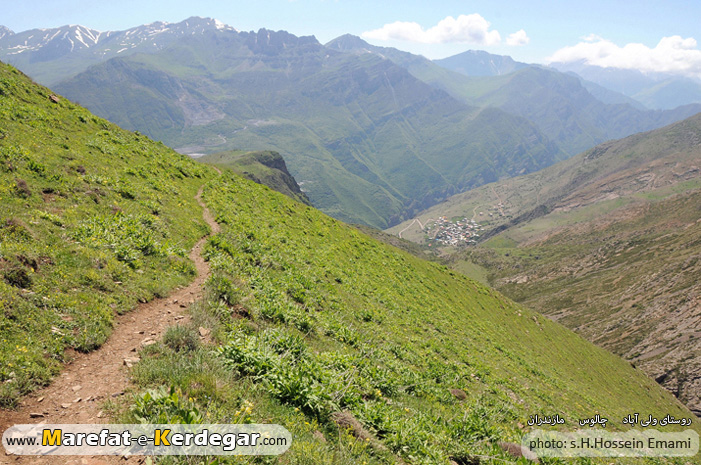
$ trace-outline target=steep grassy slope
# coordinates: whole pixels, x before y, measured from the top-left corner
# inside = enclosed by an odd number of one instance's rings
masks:
[[[189,212],[199,209],[193,197],[211,168],[198,164],[140,135],[124,131],[64,99],[53,102],[47,89],[34,85],[16,69],[2,64],[0,70],[0,330],[0,405],[6,406],[14,403],[19,395],[48,380],[65,358],[64,349],[90,350],[100,345],[108,336],[114,314],[128,311],[140,300],[145,301],[191,279],[194,270],[185,254],[206,231],[206,226]]]
[[[2,66],[0,89],[3,205],[2,280],[2,373],[5,404],[46,378],[59,362],[66,346],[88,351],[105,338],[112,315],[190,278],[191,268],[181,255],[205,230],[193,216],[195,190],[205,182],[204,197],[223,229],[209,240],[206,252],[214,272],[193,328],[173,327],[161,343],[145,347],[132,374],[139,386],[172,386],[172,391],[157,390],[137,395],[124,418],[133,421],[189,421],[282,423],[295,433],[292,449],[279,463],[394,463],[398,456],[410,463],[447,463],[449,456],[461,463],[509,459],[494,443],[500,439],[518,440],[530,414],[561,413],[573,428],[577,419],[599,413],[607,415],[615,428],[629,411],[684,417],[691,415],[675,399],[625,362],[487,288],[434,263],[427,262],[372,239],[353,228],[271,190],[227,172],[222,176],[141,136],[118,129],[63,99],[54,104],[47,89],[33,85],[14,68]],[[361,442],[335,425],[351,415],[362,423]],[[198,324],[212,327],[211,342],[223,344],[217,352],[199,342]],[[449,389],[462,389],[466,397],[460,402]]]
[[[189,147],[192,152],[208,153],[230,149],[275,150],[282,154],[295,178],[303,183],[313,205],[338,218],[384,228],[452,194],[483,183],[548,166],[565,155],[527,121],[497,109],[482,110],[468,106],[418,80],[405,69],[377,56],[341,53],[322,46],[311,37],[298,37],[282,32],[262,30],[257,33],[216,32],[184,38],[158,53],[108,60],[56,88],[101,115],[128,128],[136,129],[176,147]]]
[[[699,211],[701,115],[665,128],[605,144],[540,172],[491,185],[457,196],[422,216],[422,221],[439,216],[468,216],[482,221],[489,239],[477,249],[457,255],[456,266],[465,266],[464,258],[490,269],[489,282],[511,297],[554,318],[593,341],[633,361],[698,412],[701,396],[698,336],[701,328],[698,311],[698,257],[701,252]],[[423,234],[416,226],[404,232],[403,237],[421,241]]]
[[[224,227],[222,233],[211,239],[207,251],[214,273],[202,311],[216,320],[214,337],[225,344],[220,352],[224,365],[238,374],[236,379],[216,378],[198,364],[202,350],[194,348],[185,361],[170,349],[171,340],[146,351],[137,379],[149,388],[174,382],[168,365],[180,366],[174,387],[186,398],[201,399],[190,404],[206,421],[219,420],[236,408],[251,422],[278,418],[297,435],[288,460],[294,463],[321,463],[333,455],[335,463],[396,463],[396,456],[412,463],[447,463],[449,457],[463,462],[493,456],[497,461],[509,458],[492,444],[498,440],[518,440],[532,412],[558,412],[567,418],[569,428],[576,428],[576,420],[600,411],[619,428],[627,411],[684,412],[678,402],[629,364],[479,284],[434,263],[427,262],[372,239],[316,211],[249,182],[227,177],[208,185],[204,196]],[[363,447],[349,447],[353,440],[338,433],[334,424],[340,411],[349,412],[363,424],[368,440]],[[449,390],[461,389],[467,397],[459,402]]]
[[[217,165],[228,168],[252,181],[265,185],[293,199],[310,206],[309,200],[288,170],[285,161],[279,153],[267,151],[250,152],[238,151],[216,153],[199,157],[198,161],[205,163]]]

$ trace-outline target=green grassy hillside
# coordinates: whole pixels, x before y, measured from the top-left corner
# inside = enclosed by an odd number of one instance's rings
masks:
[[[188,212],[199,209],[193,197],[212,168],[198,164],[141,135],[124,131],[63,98],[54,104],[49,90],[33,84],[14,68],[2,64],[0,71],[0,330],[0,406],[12,405],[18,396],[47,381],[65,359],[67,347],[82,351],[93,350],[108,338],[114,314],[128,311],[139,301],[166,294],[174,287],[190,280],[195,271],[186,256],[189,249],[207,230],[206,225]]]
[[[195,190],[204,184],[204,198],[223,230],[209,240],[205,251],[214,272],[207,282],[206,297],[195,306],[193,326],[170,328],[162,342],[145,347],[132,373],[137,393],[124,407],[121,421],[281,423],[295,434],[291,450],[280,458],[249,458],[252,463],[450,463],[498,463],[512,459],[495,444],[500,440],[520,440],[531,414],[561,414],[573,430],[578,419],[598,413],[608,417],[612,428],[622,428],[622,418],[632,411],[679,417],[692,415],[677,400],[626,362],[468,278],[377,241],[313,209],[227,171],[222,176],[139,135],[119,130],[63,99],[54,104],[47,89],[36,86],[11,67],[1,66],[0,99],[3,198],[1,323],[4,403],[8,404],[56,371],[66,346],[88,351],[105,339],[112,315],[190,278],[192,269],[181,256],[205,230],[196,218]],[[355,436],[339,425],[354,424]],[[198,333],[208,335],[209,344],[202,344]]]
[[[335,463],[394,463],[398,456],[410,463],[446,463],[450,457],[462,461],[481,456],[485,462],[509,459],[493,445],[498,440],[518,440],[532,412],[559,412],[573,429],[576,419],[598,412],[611,419],[617,429],[627,411],[685,411],[675,399],[628,363],[572,334],[563,327],[438,264],[424,261],[374,240],[314,210],[233,176],[208,185],[204,195],[223,227],[223,232],[209,241],[208,253],[214,272],[196,324],[215,327],[215,339],[224,343],[220,353],[225,367],[238,375],[233,379],[210,374],[196,362],[202,349],[193,349],[188,368],[178,369],[177,387],[184,395],[201,400],[192,404],[209,421],[225,418],[230,410],[254,406],[247,411],[251,422],[280,418],[297,438],[287,459],[292,463],[320,463],[332,456]],[[173,383],[167,363],[183,363],[165,343],[147,354],[138,379],[148,387]],[[348,411],[364,425],[370,438],[366,447],[350,448],[348,437],[335,433],[334,412]],[[464,390],[467,399],[459,402],[449,390]]]

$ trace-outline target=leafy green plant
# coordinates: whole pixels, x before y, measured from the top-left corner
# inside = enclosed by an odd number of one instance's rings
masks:
[[[141,395],[135,397],[134,401],[134,405],[130,413],[139,423],[146,424],[193,424],[202,423],[203,418],[196,406],[189,400],[183,399],[181,393],[172,386],[168,389],[162,388],[147,391]]]
[[[215,298],[223,301],[229,305],[233,306],[239,303],[241,299],[241,292],[230,278],[221,274],[213,274],[208,280],[208,287],[215,297]]]
[[[235,337],[226,345],[220,349],[221,354],[224,358],[227,364],[238,373],[259,377],[266,374],[275,368],[279,361],[277,354],[272,347],[260,343],[259,339],[255,336],[247,336],[240,335]]]

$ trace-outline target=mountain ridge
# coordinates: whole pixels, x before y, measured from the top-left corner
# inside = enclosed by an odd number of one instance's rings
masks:
[[[134,49],[142,53],[152,53],[161,49],[186,34],[199,34],[213,30],[237,30],[211,18],[192,17],[177,23],[159,21],[119,31],[100,31],[80,25],[67,25],[56,28],[36,29],[10,34],[0,34],[0,59],[23,69],[37,80],[50,85],[83,71],[92,65]],[[64,57],[63,62],[55,65],[45,72],[40,65],[43,62],[56,60],[56,56]],[[154,37],[158,37],[162,43],[154,45],[152,41]]]
[[[430,61],[423,57],[387,47],[373,46],[358,37],[347,34],[326,43],[329,48],[363,54],[369,53],[387,58],[404,67],[417,78],[433,86],[444,90],[463,102],[480,107],[496,107],[530,121],[570,157],[601,142],[656,128],[686,117],[701,110],[701,105],[681,106],[672,110],[649,110],[636,100],[584,79],[578,75],[570,76],[553,68],[516,62],[507,56],[490,54],[486,52],[470,51],[441,60]],[[505,64],[502,69],[496,64]]]
[[[223,166],[259,184],[265,185],[301,203],[312,206],[310,202],[294,178],[289,172],[283,157],[278,152],[219,152],[196,158],[200,162]]]
[[[670,110],[656,110],[640,109],[626,103],[606,104],[592,95],[580,78],[568,75],[542,67],[530,66],[502,76],[472,78],[473,87],[465,95],[465,101],[477,106],[494,106],[534,122],[540,130],[571,156],[607,140],[618,139],[639,132],[650,130],[690,116],[701,111],[701,104],[690,104]]]

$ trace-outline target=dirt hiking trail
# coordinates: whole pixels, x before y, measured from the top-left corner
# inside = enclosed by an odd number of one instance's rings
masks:
[[[17,410],[0,410],[0,434],[14,424],[31,424],[35,423],[60,424],[110,423],[102,408],[106,399],[122,397],[129,385],[128,365],[137,361],[139,348],[159,339],[170,325],[188,323],[187,307],[202,297],[203,286],[210,273],[209,265],[201,256],[202,247],[209,236],[205,236],[196,243],[188,256],[196,265],[197,277],[186,287],[177,289],[167,297],[140,304],[131,312],[116,317],[113,331],[107,342],[95,351],[85,354],[78,354],[47,387],[36,391],[24,398]],[[144,457],[132,457],[128,461],[121,457],[107,456],[20,456],[6,455],[4,448],[0,452],[0,464],[66,464],[85,465],[143,463]],[[202,186],[195,197],[203,211],[203,218],[210,227],[213,235],[221,230],[201,198]]]

